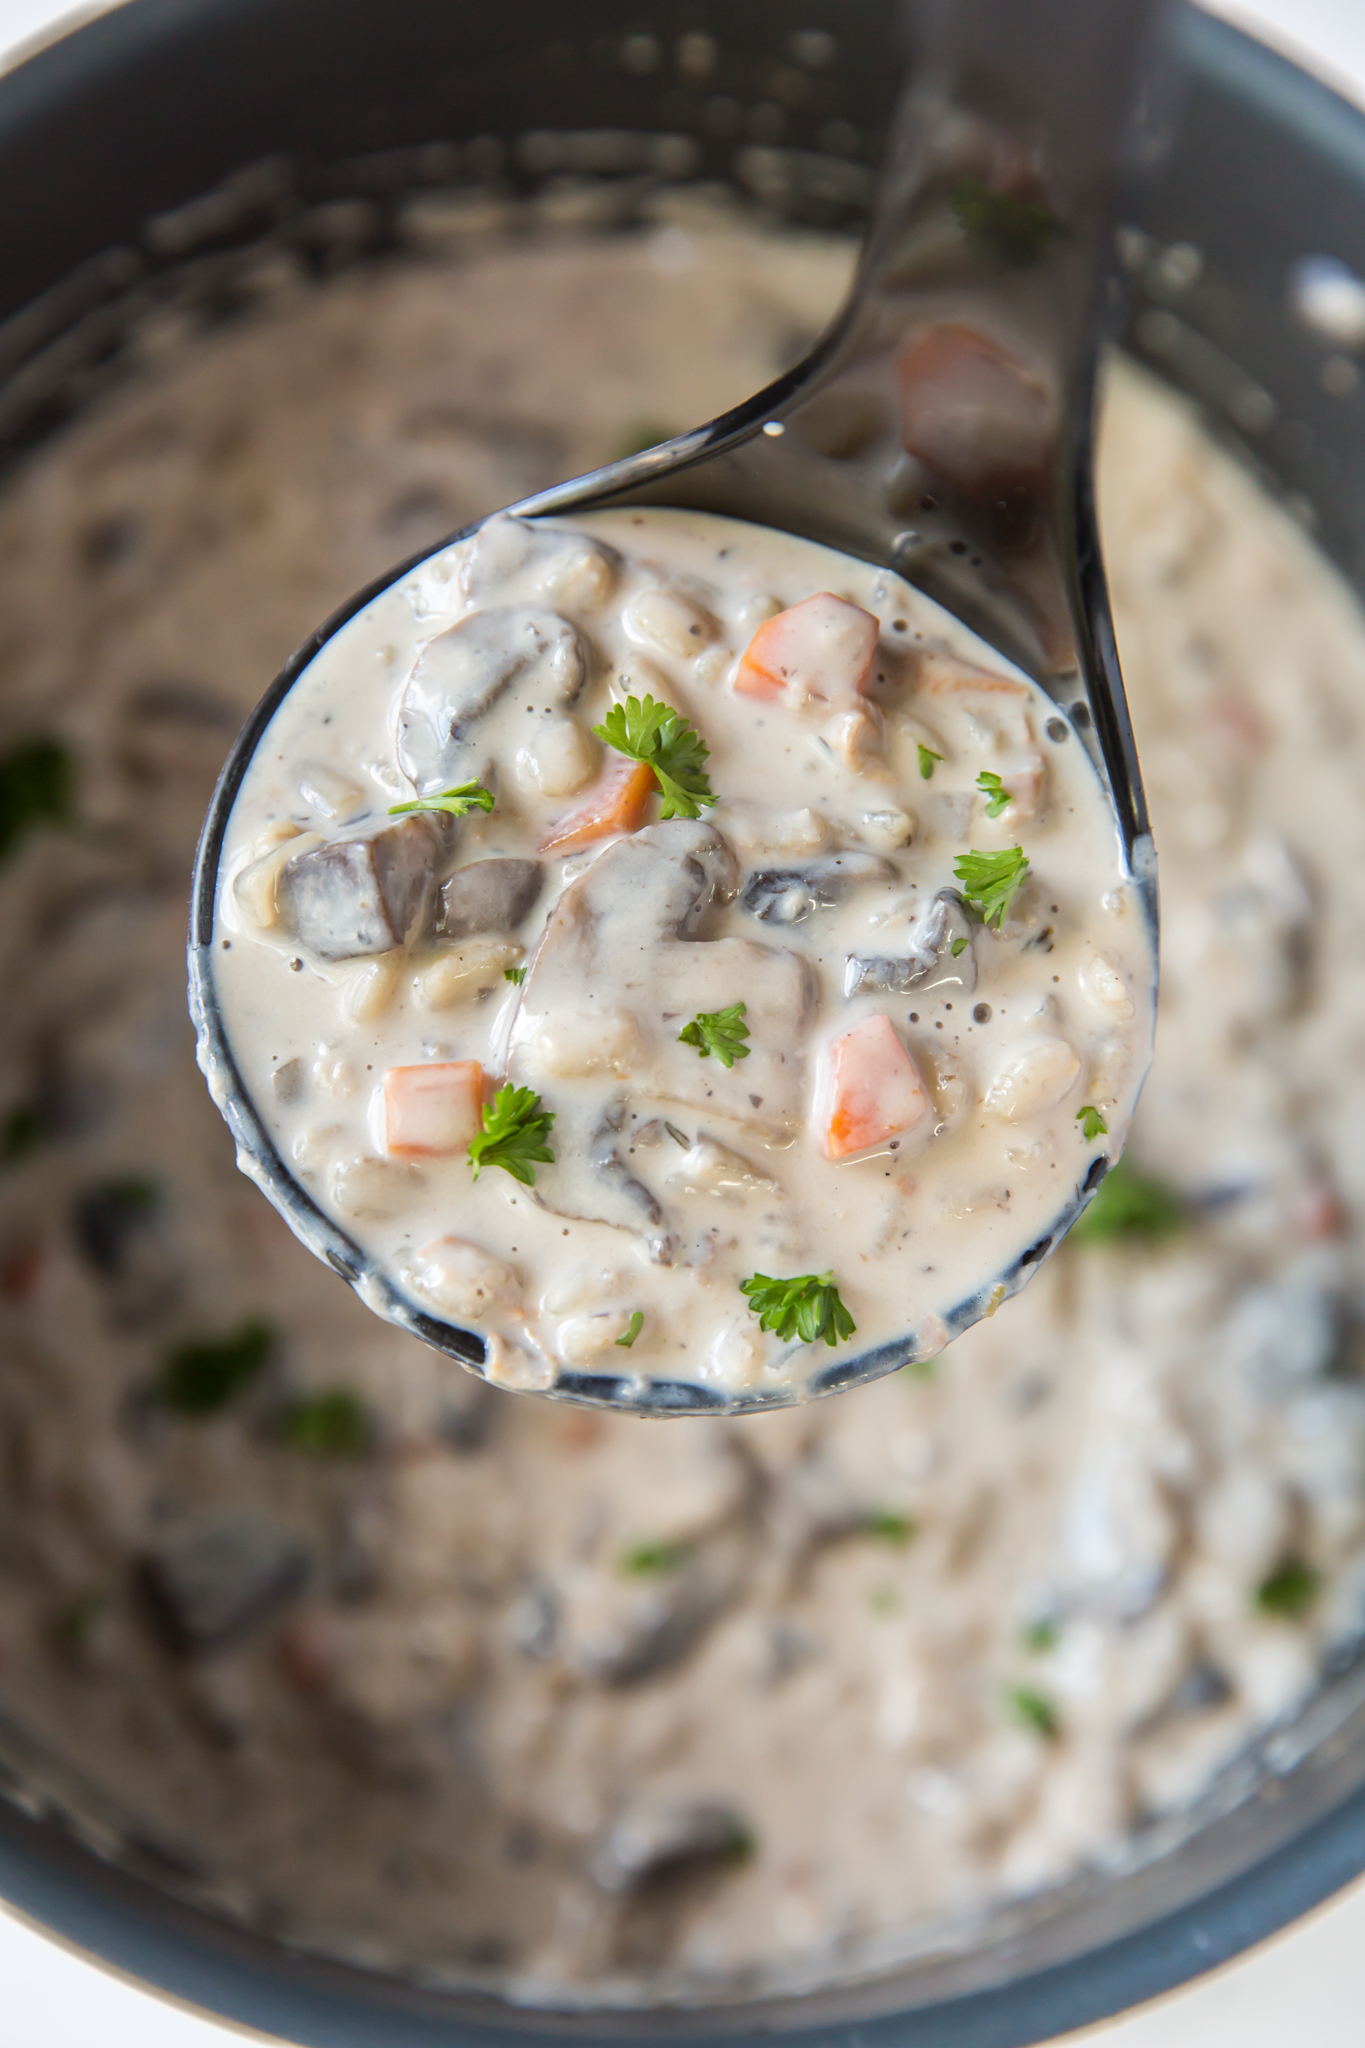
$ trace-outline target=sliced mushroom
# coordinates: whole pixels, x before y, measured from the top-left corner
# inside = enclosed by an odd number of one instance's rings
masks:
[[[164,1194],[153,1184],[137,1176],[105,1180],[79,1193],[71,1213],[72,1234],[84,1260],[105,1286],[108,1314],[114,1327],[129,1330],[153,1323],[174,1305],[184,1286],[184,1269],[169,1236]]]
[[[663,1207],[650,1189],[633,1174],[621,1156],[620,1136],[626,1115],[626,1105],[619,1101],[609,1108],[595,1134],[591,1157],[592,1168],[601,1179],[619,1191],[654,1228],[661,1228],[664,1222]]]
[[[509,1039],[509,1064],[515,1079],[547,1086],[573,1071],[611,1073],[616,1097],[624,1080],[644,1121],[645,1106],[682,1101],[715,1118],[729,1117],[772,1133],[790,1131],[802,1114],[802,1026],[812,1001],[809,968],[796,953],[747,939],[699,936],[706,911],[734,891],[736,863],[722,836],[708,823],[674,820],[643,830],[609,847],[560,897],[532,958]],[[680,1029],[700,1011],[715,1011],[738,1000],[746,1002],[749,1054],[728,1070],[677,1040]],[[608,1038],[615,1051],[605,1063],[601,1051]]]
[[[165,1540],[142,1561],[141,1578],[158,1622],[175,1647],[190,1653],[215,1650],[252,1632],[300,1591],[308,1575],[309,1555],[295,1535],[263,1513],[243,1510],[224,1513]]]
[[[456,871],[440,890],[436,923],[437,933],[455,940],[478,934],[513,931],[530,911],[540,893],[544,879],[544,865],[534,860],[514,858],[491,858],[474,862]]]
[[[742,1594],[753,1566],[753,1547],[747,1530],[732,1527],[704,1541],[659,1582],[646,1588],[622,1584],[619,1598],[604,1612],[580,1615],[571,1599],[563,1609],[560,1653],[571,1668],[607,1687],[627,1687],[655,1678],[683,1663]]]
[[[480,765],[470,746],[470,731],[515,682],[538,709],[555,710],[574,703],[587,673],[584,652],[577,630],[560,615],[538,606],[496,606],[472,613],[430,641],[417,660],[400,701],[396,738],[397,760],[420,794],[432,793],[475,777]]]
[[[630,1142],[624,1128],[628,1109],[619,1098],[601,1109],[556,1095],[557,1117],[554,1137],[557,1165],[538,1169],[532,1200],[539,1206],[570,1219],[602,1224],[640,1237],[653,1263],[673,1265],[680,1246],[668,1226],[664,1208],[650,1188],[634,1173],[623,1154]]]
[[[591,1874],[599,1887],[618,1894],[739,1863],[751,1851],[752,1833],[741,1816],[729,1806],[700,1802],[683,1805],[638,1804],[620,1815],[600,1843],[591,1861]]]
[[[741,898],[744,908],[760,920],[789,925],[804,921],[813,911],[834,906],[857,888],[876,882],[895,881],[897,870],[882,857],[860,851],[842,851],[793,868],[769,868],[756,871],[747,881]]]
[[[327,842],[287,862],[279,885],[289,923],[301,942],[322,959],[334,960],[383,953],[421,933],[430,918],[437,865],[445,850],[445,832],[431,817],[418,815]]]
[[[976,987],[976,965],[972,942],[974,927],[962,896],[957,890],[939,890],[911,929],[905,957],[847,957],[844,992],[848,999],[862,992],[904,993],[931,980],[950,980],[969,995]]]

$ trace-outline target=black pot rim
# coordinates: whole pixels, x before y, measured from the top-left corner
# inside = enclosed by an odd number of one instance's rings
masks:
[[[1021,2048],[1144,2004],[1238,1955],[1313,1908],[1365,1869],[1365,1789],[1358,1789],[1245,1870],[1198,1899],[1128,1934],[1005,1983],[897,2013],[803,2024],[797,2003],[694,2011],[545,2013],[467,1994],[448,1995],[295,1950],[175,1896],[176,1872],[165,1873],[169,1889],[136,1871],[104,1860],[61,1819],[27,1795],[0,1796],[0,1898],[34,1926],[104,1968],[206,2014],[317,2048],[445,2048],[543,2048],[577,2038],[641,2047],[777,2035],[800,2048]],[[1178,23],[1186,62],[1286,129],[1312,136],[1320,152],[1357,183],[1365,183],[1365,115],[1322,82],[1229,25],[1191,10]],[[40,126],[46,108],[71,99],[110,71],[133,68],[162,42],[208,14],[230,12],[234,0],[128,0],[39,50],[0,81],[0,119],[19,128]],[[262,11],[259,0],[239,0],[240,11]]]

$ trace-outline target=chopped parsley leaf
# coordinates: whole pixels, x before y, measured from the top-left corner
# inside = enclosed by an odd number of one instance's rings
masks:
[[[986,807],[986,816],[996,818],[1013,800],[1012,795],[1005,789],[1000,775],[993,771],[982,771],[977,778],[977,788],[990,799]]]
[[[1049,1742],[1059,1739],[1061,1732],[1061,1720],[1056,1707],[1047,1696],[1033,1688],[1024,1686],[1015,1686],[1006,1689],[1006,1703],[1016,1721]]]
[[[1027,1624],[1020,1633],[1025,1649],[1034,1654],[1045,1654],[1057,1645],[1061,1632],[1060,1625],[1055,1618],[1044,1617]]]
[[[1319,1571],[1300,1557],[1287,1557],[1281,1561],[1256,1589],[1256,1606],[1267,1615],[1283,1619],[1299,1619],[1306,1615],[1315,1603],[1321,1590],[1322,1579]]]
[[[632,1348],[643,1327],[645,1318],[643,1312],[637,1310],[632,1314],[626,1331],[614,1341],[616,1346],[628,1349]]]
[[[1087,1142],[1099,1136],[1108,1134],[1108,1126],[1101,1112],[1093,1105],[1085,1105],[1076,1112],[1076,1120],[1082,1124],[1082,1135]]]
[[[897,1546],[907,1545],[918,1534],[918,1525],[912,1517],[894,1510],[877,1509],[869,1512],[861,1519],[860,1530],[863,1535]]]
[[[1038,261],[1061,230],[1060,223],[1049,207],[1040,200],[995,191],[974,176],[961,179],[953,195],[952,208],[968,241],[978,253],[1009,267],[1025,267]]]
[[[54,1631],[59,1647],[68,1653],[77,1654],[86,1649],[99,1622],[109,1608],[108,1594],[100,1590],[92,1589],[74,1595],[61,1605],[54,1618]]]
[[[475,807],[486,813],[493,812],[495,801],[493,794],[477,781],[470,781],[436,795],[421,797],[388,807],[388,815],[393,816],[423,812],[440,812],[459,819]]]
[[[49,738],[36,738],[21,743],[0,757],[0,859],[10,852],[30,828],[41,823],[60,824],[67,822],[72,814],[74,774],[71,756],[62,742]]]
[[[49,1120],[40,1107],[32,1103],[17,1105],[0,1118],[0,1165],[15,1164],[29,1155],[49,1134]]]
[[[802,1342],[815,1342],[822,1338],[832,1348],[849,1338],[857,1329],[853,1318],[841,1300],[831,1272],[779,1279],[757,1274],[739,1284],[751,1310],[759,1315],[761,1329],[775,1332],[784,1341],[798,1336]]]
[[[163,1363],[158,1390],[164,1405],[186,1416],[206,1416],[220,1411],[264,1370],[275,1344],[275,1333],[262,1319],[248,1319],[232,1336],[216,1339],[192,1339],[170,1350]]]
[[[965,949],[968,943],[966,935],[959,935],[950,945],[950,953],[953,958],[957,958]]]
[[[1070,1233],[1075,1241],[1084,1245],[1125,1238],[1155,1242],[1179,1232],[1186,1219],[1184,1205],[1178,1193],[1164,1181],[1142,1175],[1123,1158],[1107,1173],[1094,1197]]]
[[[535,1177],[533,1162],[553,1162],[555,1156],[545,1142],[556,1113],[542,1109],[540,1097],[533,1089],[506,1084],[498,1091],[494,1103],[482,1109],[482,1131],[471,1141],[468,1153],[475,1182],[484,1166],[499,1166],[524,1185],[534,1186]]]
[[[604,721],[591,730],[615,751],[651,766],[661,797],[661,820],[678,816],[694,820],[701,815],[700,805],[715,804],[705,765],[710,751],[692,726],[675,709],[647,694],[642,700],[632,696],[610,708]]]
[[[922,743],[918,743],[918,764],[921,777],[926,781],[932,778],[935,764],[941,762],[944,757],[930,749]]]
[[[280,1420],[279,1433],[281,1440],[291,1447],[317,1456],[352,1457],[360,1455],[369,1447],[371,1432],[367,1415],[360,1401],[348,1390],[334,1389],[299,1397],[286,1408]]]
[[[1019,846],[996,852],[982,852],[974,849],[956,859],[953,870],[965,897],[979,906],[984,922],[1000,931],[1013,899],[1029,868],[1029,860]]]
[[[714,1013],[700,1013],[678,1033],[678,1042],[694,1046],[702,1059],[714,1055],[727,1070],[732,1068],[736,1059],[748,1057],[750,1049],[743,1041],[749,1037],[749,1029],[743,1021],[746,1014],[746,1004],[742,1000]]]
[[[527,969],[524,965],[507,967],[503,971],[503,979],[517,986],[521,986],[525,981]]]
[[[641,1543],[628,1550],[621,1560],[622,1569],[632,1576],[646,1576],[671,1572],[685,1563],[691,1554],[692,1546],[688,1541],[675,1539]]]

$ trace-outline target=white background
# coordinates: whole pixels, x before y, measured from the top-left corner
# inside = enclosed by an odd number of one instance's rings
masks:
[[[1250,1956],[1191,1987],[1120,2021],[1069,2037],[1070,2048],[1360,2048],[1365,2041],[1365,1886],[1363,1882]],[[68,1953],[0,1908],[0,2048],[202,2048],[226,2048],[243,2034],[152,1998]],[[1212,0],[1218,10],[1316,68],[1344,91],[1365,104],[1365,0]],[[0,51],[10,50],[57,21],[96,11],[39,0],[0,0]]]

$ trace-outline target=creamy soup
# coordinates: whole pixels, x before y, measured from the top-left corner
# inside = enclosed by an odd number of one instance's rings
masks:
[[[1101,474],[1105,543],[1126,674],[1162,858],[1163,959],[1157,1051],[1124,1160],[1034,1283],[931,1360],[855,1392],[762,1415],[652,1422],[504,1394],[376,1318],[304,1250],[244,1176],[198,1072],[183,1000],[187,875],[216,772],[267,676],[346,593],[499,506],[738,400],[798,354],[845,284],[847,248],[674,214],[644,236],[500,245],[433,198],[406,225],[425,257],[291,290],[261,316],[188,345],[162,333],[147,370],[10,473],[0,491],[0,555],[6,569],[0,774],[0,1745],[31,1800],[54,1799],[97,1846],[273,1935],[362,1961],[548,2000],[715,1998],[762,1983],[812,1984],[913,1951],[961,1948],[995,1908],[1154,1854],[1206,1795],[1226,1803],[1300,1739],[1284,1727],[1359,1637],[1365,1608],[1365,1410],[1358,1309],[1365,1292],[1365,964],[1360,941],[1365,632],[1357,604],[1304,537],[1170,395],[1120,365],[1108,381]],[[966,794],[982,841],[974,755],[956,737],[907,806],[923,831],[944,789]],[[321,999],[364,961],[298,973]],[[919,881],[917,842],[873,851]],[[1039,741],[1051,773],[1075,743]],[[489,1169],[472,1192],[518,1188]]]
[[[481,1333],[489,1378],[510,1386],[612,1390],[633,1376],[699,1382],[724,1395],[819,1387],[827,1351],[850,1345],[923,1361],[1030,1275],[1122,1145],[1150,1051],[1154,975],[1148,924],[1100,781],[1070,722],[1042,692],[894,574],[785,535],[710,515],[652,510],[538,525],[501,517],[403,577],[332,636],[272,717],[236,799],[222,859],[213,979],[236,1067],[293,1173],[420,1306]]]

